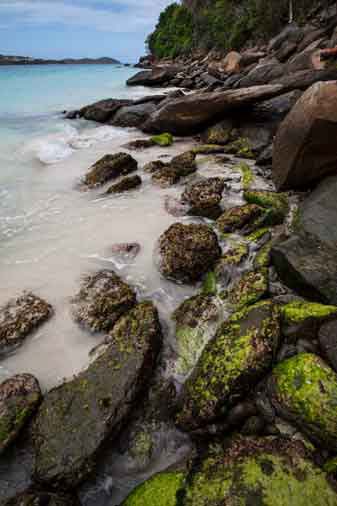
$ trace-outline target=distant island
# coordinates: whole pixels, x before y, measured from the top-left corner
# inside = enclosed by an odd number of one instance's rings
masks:
[[[104,64],[108,65],[115,64],[121,64],[121,62],[116,59],[108,57],[103,57],[95,59],[91,58],[83,58],[79,59],[67,58],[59,60],[49,59],[34,58],[25,56],[15,56],[1,55],[0,53],[0,65],[24,65],[51,64]]]

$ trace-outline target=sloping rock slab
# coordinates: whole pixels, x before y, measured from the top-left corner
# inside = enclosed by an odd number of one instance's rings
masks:
[[[189,135],[200,130],[212,121],[219,120],[229,111],[242,107],[251,105],[260,101],[266,100],[282,94],[283,87],[278,85],[267,85],[222,92],[202,93],[204,94],[197,93],[178,99],[169,102],[154,113],[145,124],[143,130],[147,132],[160,133],[164,131],[179,135]]]
[[[32,376],[28,374],[23,374],[12,377],[0,384],[0,455],[17,436],[27,421],[34,412],[38,405],[42,397],[38,381]]]
[[[81,373],[72,380],[54,389],[47,394],[38,412],[33,429],[36,452],[36,477],[39,482],[47,482],[55,486],[60,483],[69,487],[77,484],[92,470],[97,453],[106,439],[117,434],[123,422],[129,414],[134,402],[140,394],[147,380],[151,376],[161,344],[161,330],[157,312],[151,302],[145,302],[138,305],[117,323],[110,335],[110,343],[102,345],[101,353],[88,369]]]
[[[31,293],[25,293],[16,299],[11,300],[6,304],[0,308],[0,355],[9,352],[22,343],[27,336],[33,331],[37,329],[40,325],[50,318],[53,312],[52,307],[47,302]]]
[[[86,106],[76,113],[77,115],[86,119],[87,120],[95,121],[101,123],[105,123],[109,121],[120,108],[124,106],[131,105],[132,101],[128,100],[110,99],[105,99],[107,100],[102,100],[93,104]]]

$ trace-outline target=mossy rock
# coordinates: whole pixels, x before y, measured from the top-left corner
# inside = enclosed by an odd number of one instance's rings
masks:
[[[237,157],[249,159],[253,159],[255,158],[250,141],[247,138],[241,137],[226,146],[226,152],[232,154],[236,155]]]
[[[197,155],[206,155],[219,154],[223,154],[225,150],[224,146],[219,145],[215,144],[203,144],[195,147],[192,151]]]
[[[23,343],[26,337],[35,330],[52,316],[53,312],[52,306],[39,297],[29,292],[23,294],[18,298],[9,300],[6,304],[0,307],[0,355],[8,353]]]
[[[192,224],[188,225],[177,223],[171,226],[159,239],[159,271],[166,277],[175,281],[189,283],[197,281],[206,273],[211,270],[214,264],[219,257],[221,252],[217,237],[211,228],[203,224]]]
[[[225,415],[230,407],[243,397],[261,378],[271,368],[279,341],[279,315],[278,310],[271,302],[267,301],[233,314],[228,321],[221,325],[214,339],[208,343],[201,356],[196,367],[184,386],[182,394],[181,406],[177,416],[177,423],[185,430],[192,430],[207,424],[219,417]]]
[[[169,165],[163,165],[165,167],[159,168],[152,173],[152,177],[151,179],[153,183],[163,188],[167,188],[176,184],[180,181],[181,177],[175,168]]]
[[[191,150],[174,157],[169,164],[173,168],[176,170],[177,174],[181,177],[185,177],[197,171],[196,158],[196,154]]]
[[[186,477],[183,472],[164,472],[154,476],[144,483],[138,486],[128,497],[122,504],[122,506],[178,506],[178,494],[182,491]]]
[[[98,452],[107,439],[117,435],[122,425],[127,420],[134,403],[139,397],[153,371],[161,345],[162,335],[157,312],[151,302],[144,302],[137,305],[118,321],[111,332],[108,341],[96,351],[98,356],[87,369],[69,381],[50,391],[45,397],[38,411],[33,428],[33,435],[36,457],[35,473],[37,481],[62,487],[73,487],[87,476],[93,469]]]
[[[261,207],[254,204],[246,204],[248,205],[234,207],[227,210],[218,218],[216,223],[218,230],[222,233],[227,233],[240,232],[247,235],[261,227],[261,223],[265,215],[265,210]]]
[[[265,298],[268,294],[269,282],[268,269],[264,268],[258,269],[260,270],[246,272],[234,285],[230,290],[228,300],[232,304],[238,309],[244,306],[248,306],[258,302],[261,298]]]
[[[78,506],[78,500],[73,497],[72,495],[38,491],[29,491],[18,495],[4,503],[3,506]]]
[[[221,258],[217,263],[215,267],[216,276],[221,277],[223,270],[229,266],[238,266],[248,257],[249,253],[249,249],[247,244],[243,242],[233,242],[230,248],[223,254]]]
[[[160,170],[166,167],[166,165],[163,161],[159,160],[155,160],[146,164],[143,168],[144,172],[152,174],[159,170]]]
[[[108,331],[112,328],[118,319],[136,303],[136,295],[134,291],[112,271],[104,270],[84,278],[80,291],[73,299],[73,316],[76,321],[93,332]]]
[[[245,191],[244,196],[246,201],[250,204],[255,204],[268,210],[268,214],[267,214],[264,222],[266,226],[272,226],[277,225],[283,223],[286,217],[289,212],[289,204],[288,195],[284,193],[277,193],[269,191]]]
[[[38,381],[32,375],[26,374],[21,374],[8,379],[0,384],[0,454],[14,441],[31,416],[36,410],[42,398],[42,396]]]
[[[336,491],[330,483],[325,473],[313,463],[300,442],[296,442],[285,439],[267,438],[236,438],[223,452],[211,453],[201,462],[198,470],[189,478],[183,502],[184,506],[296,506],[337,506],[337,501]]]
[[[190,206],[189,214],[199,216],[206,217],[210,219],[216,219],[221,215],[222,211],[220,205],[222,198],[222,194],[225,187],[225,181],[223,178],[215,177],[207,178],[187,186],[182,195],[182,201]]]
[[[289,339],[296,340],[301,338],[308,339],[316,339],[320,328],[323,322],[337,318],[337,307],[310,302],[302,300],[296,300],[283,306],[281,310],[282,320],[282,328],[284,333]]]
[[[122,179],[117,183],[109,187],[109,188],[106,193],[109,194],[116,194],[121,193],[132,190],[137,188],[142,185],[142,180],[140,176],[136,175],[132,176],[126,177]]]
[[[268,385],[271,400],[278,414],[293,423],[313,441],[331,450],[337,450],[337,377],[335,372],[318,356],[308,353],[301,353],[277,365],[274,369]]]
[[[151,142],[162,147],[167,147],[172,145],[174,141],[172,134],[168,133],[164,133],[151,137]]]
[[[242,179],[242,185],[245,190],[249,189],[249,188],[253,182],[255,177],[250,166],[246,163],[245,162],[241,162],[241,163],[233,168],[233,170],[234,170],[241,173]]]
[[[92,188],[103,185],[112,179],[115,179],[123,175],[126,175],[138,169],[138,163],[132,156],[126,153],[119,153],[111,155],[111,154],[106,155],[95,163],[90,169],[85,177],[83,182],[88,188]]]
[[[183,302],[173,314],[173,319],[176,324],[177,359],[175,363],[174,372],[179,375],[184,376],[189,375],[195,366],[205,346],[215,334],[220,318],[221,310],[215,299],[210,295],[198,295],[190,298]]]
[[[223,146],[234,140],[237,136],[237,132],[233,127],[233,123],[229,120],[225,120],[212,126],[207,129],[202,135],[202,139],[206,144],[217,145],[221,145]]]
[[[270,266],[271,262],[271,257],[272,241],[268,241],[267,243],[262,246],[256,255],[254,259],[253,264],[254,269],[260,269],[267,268]]]

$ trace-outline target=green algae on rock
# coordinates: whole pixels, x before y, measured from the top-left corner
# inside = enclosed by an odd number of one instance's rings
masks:
[[[182,202],[190,205],[189,214],[213,219],[217,219],[221,215],[222,211],[220,205],[222,198],[222,194],[225,187],[225,181],[223,178],[216,177],[206,178],[190,185],[188,185],[182,195]]]
[[[158,145],[162,147],[167,147],[172,145],[174,140],[172,134],[168,133],[164,133],[151,137],[151,139],[150,139],[152,143]]]
[[[217,237],[211,228],[203,224],[193,224],[187,225],[180,223],[175,223],[165,232],[161,236],[159,240],[159,271],[166,277],[175,281],[188,283],[197,281],[212,268],[215,262],[219,258],[221,251]]]
[[[203,144],[196,146],[192,151],[197,155],[204,155],[219,154],[223,154],[225,150],[224,146],[219,145],[215,144]]]
[[[290,209],[289,204],[288,195],[284,193],[279,193],[268,191],[253,191],[245,191],[244,196],[245,200],[250,204],[255,204],[268,210],[265,220],[265,225],[270,226],[278,225],[283,223]]]
[[[218,218],[216,224],[220,232],[225,233],[231,233],[239,231],[246,235],[249,234],[261,226],[261,220],[265,214],[265,210],[261,207],[254,204],[246,204],[248,205],[234,207],[227,210]]]
[[[211,126],[202,134],[202,140],[207,144],[214,144],[223,146],[227,144],[231,141],[237,136],[236,131],[233,127],[233,122],[229,120],[225,120],[221,122]]]
[[[109,188],[106,192],[106,194],[116,194],[121,193],[132,190],[138,187],[142,184],[142,180],[140,176],[136,175],[132,176],[126,177],[120,181],[109,187]]]
[[[186,376],[192,371],[198,360],[205,346],[215,334],[221,315],[221,310],[214,297],[210,295],[198,295],[190,298],[183,302],[176,310],[173,314],[173,319],[176,323],[177,359],[174,368],[174,372],[179,375]]]
[[[256,158],[255,157],[253,152],[250,141],[246,138],[244,137],[240,137],[228,145],[227,144],[225,152],[236,155],[237,156],[241,158],[252,159]]]
[[[28,292],[15,299],[8,301],[5,305],[0,308],[0,355],[8,353],[21,344],[28,335],[35,330],[52,316],[53,312],[52,306],[42,299],[33,294]]]
[[[109,331],[114,325],[118,319],[136,303],[136,293],[112,271],[103,270],[84,278],[80,291],[73,299],[73,315],[75,320],[85,327],[94,332],[105,331]]]
[[[164,168],[166,165],[163,161],[159,160],[154,160],[156,161],[152,161],[144,165],[143,169],[145,173],[146,172],[152,174],[159,170]]]
[[[242,185],[245,190],[247,190],[250,186],[254,180],[254,175],[251,168],[247,163],[243,162],[242,161],[239,165],[234,167],[233,170],[234,170],[241,173],[242,179]]]
[[[268,389],[272,403],[279,415],[293,423],[313,441],[329,449],[337,450],[337,374],[319,357],[309,353],[302,353],[282,362],[275,367],[268,383]]]
[[[6,380],[0,384],[0,454],[8,447],[17,436],[28,420],[34,413],[42,398],[42,396],[39,384],[35,377],[29,374],[20,374]]]
[[[56,485],[72,487],[81,481],[93,468],[96,456],[106,439],[117,436],[122,424],[129,414],[134,402],[139,396],[153,371],[161,344],[162,336],[157,312],[151,302],[144,302],[137,305],[118,321],[111,332],[109,341],[103,345],[97,358],[89,367],[71,380],[50,391],[44,399],[38,411],[33,427],[33,437],[36,455],[36,479],[40,482]]]
[[[185,506],[258,506],[319,506],[323,504],[327,506],[337,506],[336,492],[323,471],[314,465],[301,443],[285,439],[269,438],[244,438],[240,437],[233,440],[223,452],[210,453],[201,463],[195,473],[188,479],[183,504]]]
[[[268,268],[270,265],[271,261],[271,257],[272,241],[268,242],[262,246],[256,255],[253,262],[253,267],[256,269]]]
[[[225,269],[230,266],[238,266],[248,257],[249,253],[249,249],[247,244],[243,242],[233,242],[230,248],[224,253],[220,259],[216,264],[215,269],[216,276],[221,278]]]
[[[289,339],[296,340],[300,338],[309,339],[316,339],[320,328],[323,323],[336,317],[337,315],[337,307],[314,303],[302,300],[296,300],[294,301],[282,306],[281,312],[282,318],[282,328],[285,336]]]
[[[258,269],[260,270],[246,272],[234,285],[229,292],[229,302],[234,305],[238,309],[241,307],[251,305],[257,302],[262,298],[266,297],[268,293],[269,283],[268,269],[264,268]]]
[[[183,388],[181,404],[177,417],[178,425],[187,430],[195,429],[209,423],[217,418],[225,415],[229,408],[251,389],[271,367],[279,342],[279,316],[278,309],[269,300],[233,314],[227,322],[220,326],[214,339],[210,341],[204,350],[193,373],[188,379]]]
[[[88,188],[92,188],[103,185],[112,179],[115,179],[123,175],[126,175],[138,169],[138,163],[131,155],[124,153],[119,153],[111,155],[111,154],[106,155],[95,163],[91,168],[85,177],[83,182]]]
[[[122,506],[178,506],[178,500],[177,495],[183,488],[186,476],[183,472],[175,472],[164,472],[156,475],[137,487],[122,504]]]

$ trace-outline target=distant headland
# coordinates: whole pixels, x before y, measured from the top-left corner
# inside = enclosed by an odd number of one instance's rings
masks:
[[[78,59],[68,58],[57,60],[51,59],[47,59],[35,58],[24,56],[12,56],[4,55],[0,54],[0,65],[22,65],[55,64],[104,64],[108,65],[115,64],[121,64],[121,62],[116,59],[108,57],[103,57],[95,59],[93,58],[84,58]]]

